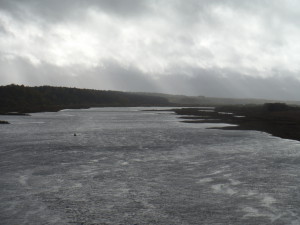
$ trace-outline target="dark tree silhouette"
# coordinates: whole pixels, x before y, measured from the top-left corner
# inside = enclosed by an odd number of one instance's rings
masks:
[[[57,111],[66,108],[83,108],[94,107],[117,106],[161,106],[169,104],[168,100],[162,97],[156,96],[148,96],[140,94],[114,91],[105,91],[86,89],[82,89],[62,87],[43,86],[37,87],[27,87],[23,85],[13,85],[0,86],[0,113],[14,112],[25,113],[47,111]]]

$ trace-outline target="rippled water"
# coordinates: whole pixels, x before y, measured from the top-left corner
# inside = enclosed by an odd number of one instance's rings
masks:
[[[122,225],[145,224],[175,225],[196,224],[300,224],[300,142],[277,138],[261,132],[251,131],[228,131],[205,128],[217,125],[181,123],[177,115],[170,112],[154,112],[144,111],[140,108],[100,108],[84,110],[66,110],[55,113],[36,113],[29,117],[23,116],[6,117],[0,115],[0,120],[9,120],[11,125],[0,125],[0,224],[118,224]]]

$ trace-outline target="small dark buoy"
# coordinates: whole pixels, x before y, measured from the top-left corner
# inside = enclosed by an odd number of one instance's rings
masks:
[[[74,135],[75,136],[77,136],[75,132]]]

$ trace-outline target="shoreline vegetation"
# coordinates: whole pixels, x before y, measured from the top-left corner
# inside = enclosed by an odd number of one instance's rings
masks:
[[[161,106],[170,107],[186,107],[223,106],[230,105],[253,104],[276,103],[276,100],[254,99],[245,99],[219,98],[200,96],[193,96],[175,95],[156,93],[132,92],[110,91],[87,89],[72,88],[66,87],[43,86],[29,87],[29,86],[10,84],[12,85],[0,86],[0,115],[30,115],[27,113],[44,112],[55,112],[64,109],[82,109],[94,107],[157,107]],[[300,105],[300,101],[288,101],[284,103],[291,105]]]
[[[267,103],[263,105],[241,105],[221,106],[217,107],[213,110],[205,109],[190,108],[174,109],[172,111],[181,116],[182,122],[189,123],[222,123],[231,124],[237,126],[213,127],[208,129],[240,130],[253,130],[265,132],[277,137],[300,141],[300,106],[292,106],[282,103]]]
[[[125,92],[84,89],[61,87],[46,86],[34,87],[27,87],[23,85],[12,85],[0,86],[0,115],[27,115],[28,113],[43,112],[55,112],[64,109],[76,109],[96,107],[123,107],[146,106],[174,106],[166,98],[158,96],[149,96],[142,94]]]
[[[190,96],[173,95],[150,93],[136,93],[113,91],[107,91],[84,89],[61,87],[43,86],[37,87],[27,87],[23,85],[13,85],[0,86],[0,115],[13,116],[29,116],[28,113],[43,112],[55,112],[64,109],[76,109],[96,107],[164,107],[186,107],[184,108],[171,110],[181,116],[182,122],[189,123],[223,123],[236,125],[213,129],[236,130],[253,130],[262,131],[278,137],[300,141],[300,102],[291,102],[279,103],[274,101],[259,99],[239,99],[207,98],[203,96]],[[0,124],[10,124],[6,121],[0,121]],[[205,107],[203,108],[190,108],[192,107]]]

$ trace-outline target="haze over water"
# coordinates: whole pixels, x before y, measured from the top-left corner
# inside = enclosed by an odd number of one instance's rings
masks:
[[[217,124],[201,124],[181,123],[177,115],[170,112],[160,112],[140,111],[146,108],[99,108],[84,110],[65,110],[53,113],[36,113],[29,117],[23,116],[9,117],[0,115],[0,120],[7,120],[12,124],[0,126],[0,224],[148,224],[187,224],[300,224],[300,142],[280,139],[258,131],[227,131],[207,128]]]

